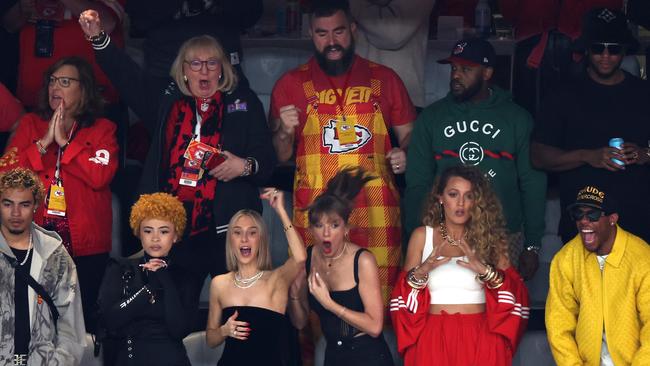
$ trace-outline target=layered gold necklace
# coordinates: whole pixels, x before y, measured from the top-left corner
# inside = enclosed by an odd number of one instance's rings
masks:
[[[467,233],[465,230],[464,234],[458,239],[453,239],[448,233],[446,225],[442,221],[440,224],[440,232],[441,236],[444,240],[448,242],[449,245],[458,247],[464,239],[466,239]]]

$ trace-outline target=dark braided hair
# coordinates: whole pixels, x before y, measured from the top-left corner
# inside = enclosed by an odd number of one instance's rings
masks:
[[[335,213],[338,215],[347,223],[353,208],[354,200],[366,183],[376,178],[368,174],[361,168],[348,167],[343,169],[328,182],[326,190],[320,195],[307,207],[308,213],[308,218],[310,225],[316,224],[324,214]]]

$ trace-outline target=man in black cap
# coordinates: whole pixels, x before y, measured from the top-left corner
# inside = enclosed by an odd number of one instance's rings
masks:
[[[546,175],[531,168],[529,156],[529,140],[533,125],[531,117],[528,112],[514,103],[510,94],[490,83],[494,74],[495,52],[490,43],[481,39],[475,38],[462,40],[456,43],[449,57],[437,62],[451,65],[450,93],[444,98],[427,107],[419,116],[416,122],[409,147],[407,163],[405,208],[406,226],[408,233],[421,224],[422,205],[435,179],[449,167],[461,164],[479,167],[491,179],[493,187],[500,199],[510,232],[513,236],[510,259],[516,264],[519,259],[521,275],[525,278],[531,278],[538,266],[538,253],[544,230],[544,217],[546,186]]]
[[[650,237],[650,229],[646,212],[650,202],[650,150],[648,146],[650,139],[650,116],[647,112],[647,106],[650,99],[650,90],[646,82],[622,70],[620,66],[624,56],[637,48],[638,44],[628,29],[626,19],[620,12],[604,8],[599,8],[588,12],[583,22],[583,33],[575,43],[575,49],[585,53],[586,72],[584,77],[556,93],[544,104],[539,117],[531,146],[532,160],[535,167],[558,173],[560,199],[562,210],[559,230],[563,240],[567,241],[575,235],[575,226],[566,213],[566,207],[573,199],[574,192],[591,180],[606,182],[608,186],[621,188],[621,225],[648,241]],[[624,142],[621,149],[608,146],[611,138],[622,138]]]
[[[650,248],[645,241],[618,226],[620,208],[612,198],[612,190],[591,184],[580,190],[573,204],[568,207],[568,212],[579,233],[558,252],[551,262],[549,291],[546,306],[546,327],[551,350],[558,365],[650,365],[650,333],[648,328],[650,317]]]

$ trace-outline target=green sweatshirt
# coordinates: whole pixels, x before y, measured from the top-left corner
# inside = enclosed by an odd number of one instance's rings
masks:
[[[502,204],[509,229],[512,233],[524,232],[526,245],[540,245],[545,228],[546,174],[532,168],[529,153],[529,145],[533,122],[529,113],[514,103],[509,93],[496,87],[491,87],[492,92],[489,98],[478,103],[457,103],[450,94],[423,110],[416,121],[409,146],[406,173],[405,224],[408,235],[420,224],[422,210],[436,177],[449,167],[461,164],[476,166],[485,172]]]

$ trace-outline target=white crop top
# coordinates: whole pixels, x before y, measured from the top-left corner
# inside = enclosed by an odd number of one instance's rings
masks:
[[[437,267],[429,273],[428,287],[431,299],[430,304],[482,304],[486,302],[484,288],[475,278],[476,274],[471,270],[459,265],[455,262],[459,259],[467,260],[467,257],[453,257],[450,261]],[[434,231],[432,227],[426,226],[425,244],[423,249],[422,258],[423,263],[433,251],[433,235]]]

